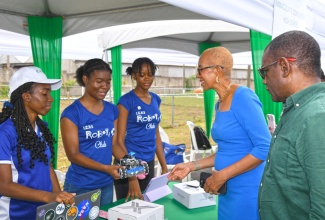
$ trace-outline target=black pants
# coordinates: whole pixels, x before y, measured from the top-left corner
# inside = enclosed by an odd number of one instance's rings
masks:
[[[116,195],[117,200],[121,199],[126,198],[129,190],[128,178],[124,179],[115,180],[114,183],[115,187]],[[153,161],[147,162],[149,167],[149,173],[146,177],[145,179],[141,180],[138,179],[141,191],[142,192],[145,190],[151,179],[155,176],[154,169],[155,164],[155,160],[151,160]],[[114,164],[117,164],[117,162],[115,159]]]

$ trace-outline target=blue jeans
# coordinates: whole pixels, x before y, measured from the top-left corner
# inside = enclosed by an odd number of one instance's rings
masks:
[[[113,197],[113,184],[100,188],[101,190],[101,200],[100,204],[101,206],[106,205],[110,203],[112,203]],[[90,189],[86,189],[78,188],[72,185],[66,181],[65,180],[64,187],[64,191],[71,193],[76,193],[76,195],[82,194],[87,192],[91,191]]]

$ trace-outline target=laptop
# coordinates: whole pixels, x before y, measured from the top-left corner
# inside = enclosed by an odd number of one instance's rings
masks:
[[[75,204],[71,206],[60,203],[55,202],[46,204],[38,207],[36,214],[36,220],[71,220],[75,219],[90,220],[97,220],[99,217],[101,193],[100,188],[96,190],[93,190],[86,193],[77,195],[74,197],[75,201]]]

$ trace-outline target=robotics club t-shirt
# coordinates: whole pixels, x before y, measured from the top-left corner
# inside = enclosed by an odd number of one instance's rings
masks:
[[[150,104],[147,104],[140,99],[133,90],[121,97],[118,104],[120,104],[129,112],[126,131],[125,144],[129,153],[134,151],[136,159],[141,159],[145,161],[149,161],[153,160],[155,156],[156,146],[156,129],[160,122],[162,117],[159,108],[161,101],[160,97],[157,94],[149,92],[152,98]]]
[[[65,117],[72,121],[78,128],[79,148],[80,153],[102,164],[110,165],[112,161],[112,140],[115,132],[114,123],[118,116],[118,109],[114,104],[104,101],[104,108],[102,112],[97,115],[90,112],[81,104],[79,100],[76,100],[62,112],[61,119]],[[105,173],[98,171],[85,168],[73,163],[72,162],[66,175],[66,180],[71,184],[78,188],[91,189],[100,188],[109,185],[113,183],[113,178]]]

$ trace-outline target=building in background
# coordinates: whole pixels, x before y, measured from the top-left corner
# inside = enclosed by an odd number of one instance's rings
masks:
[[[195,78],[196,70],[196,66],[192,65],[166,65],[158,64],[158,70],[152,88],[157,94],[177,94],[187,92],[194,92],[194,90],[199,91],[200,85],[199,81]],[[79,60],[62,60],[62,76],[63,84],[61,91],[62,96],[66,96],[77,97],[81,96],[82,92],[82,88],[75,83],[75,72],[77,68],[85,63],[87,61]],[[0,94],[5,95],[6,91],[11,75],[21,67],[34,65],[31,58],[23,62],[18,59],[14,56],[2,55],[0,58]],[[253,75],[250,65],[236,65],[232,73],[232,77],[236,83],[247,86],[254,90]],[[129,91],[133,88],[133,83],[130,76],[126,75],[125,71],[127,67],[131,65],[131,63],[122,63],[122,92],[125,93]]]

